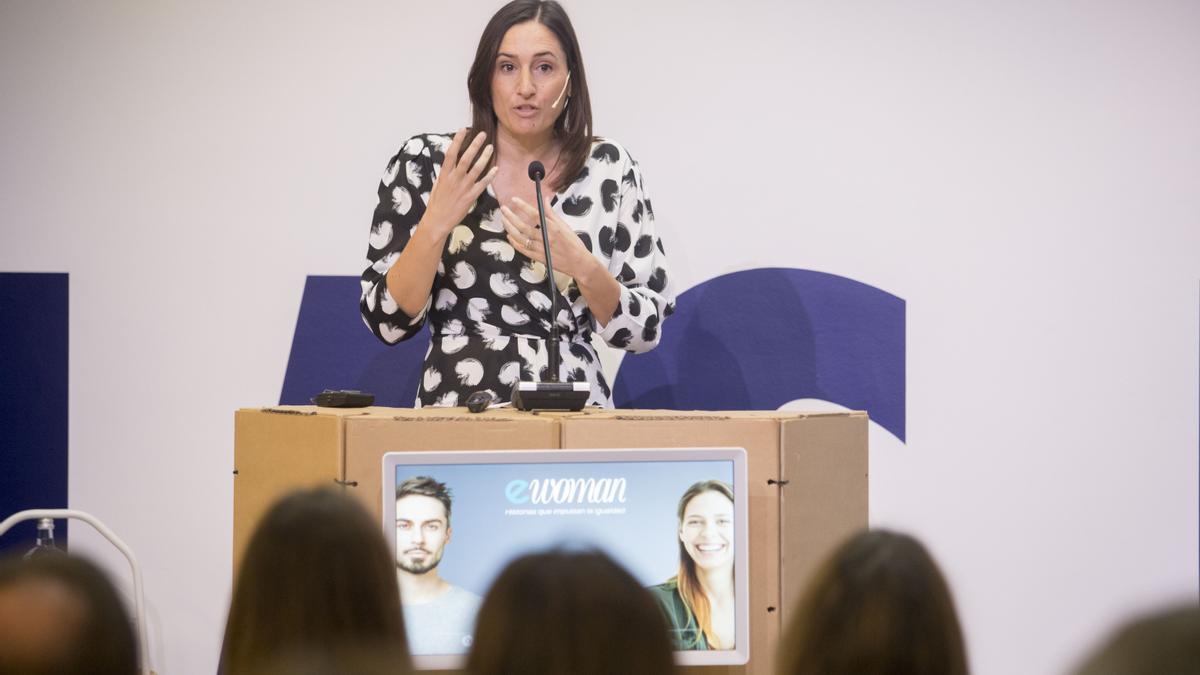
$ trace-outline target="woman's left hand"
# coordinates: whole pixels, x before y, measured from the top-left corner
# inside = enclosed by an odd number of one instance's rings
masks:
[[[575,278],[583,276],[589,269],[589,265],[596,265],[598,261],[585,246],[577,234],[566,225],[553,211],[547,198],[543,204],[546,216],[547,233],[555,270]],[[537,208],[515,196],[511,206],[501,206],[501,216],[506,229],[508,239],[517,251],[545,265],[546,259]]]

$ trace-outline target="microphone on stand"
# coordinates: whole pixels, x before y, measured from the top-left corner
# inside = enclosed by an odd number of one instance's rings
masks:
[[[559,328],[557,320],[558,291],[554,274],[540,182],[546,177],[543,163],[535,160],[528,166],[529,178],[535,182],[536,197],[542,241],[546,259],[545,264],[551,302],[550,315],[550,335],[547,347],[548,382],[518,382],[514,385],[511,398],[513,407],[520,410],[560,410],[579,411],[585,405],[590,393],[590,386],[588,382],[559,383],[559,373],[561,366],[561,356],[559,352]]]

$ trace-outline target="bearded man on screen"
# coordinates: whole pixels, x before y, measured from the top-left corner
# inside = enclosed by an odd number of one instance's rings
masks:
[[[469,651],[475,620],[481,601],[480,597],[443,579],[437,569],[451,536],[450,518],[452,499],[445,484],[426,476],[408,478],[396,488],[396,565],[409,644],[413,654],[461,654]]]

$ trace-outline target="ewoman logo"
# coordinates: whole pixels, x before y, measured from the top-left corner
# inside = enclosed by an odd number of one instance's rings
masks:
[[[625,502],[626,478],[567,478],[561,479],[547,478],[530,480],[514,479],[505,486],[505,497],[512,504],[608,504]]]

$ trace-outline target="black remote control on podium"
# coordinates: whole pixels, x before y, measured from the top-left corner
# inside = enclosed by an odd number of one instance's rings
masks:
[[[312,402],[321,407],[349,408],[366,407],[372,405],[375,399],[375,395],[355,390],[326,390],[313,398]]]

